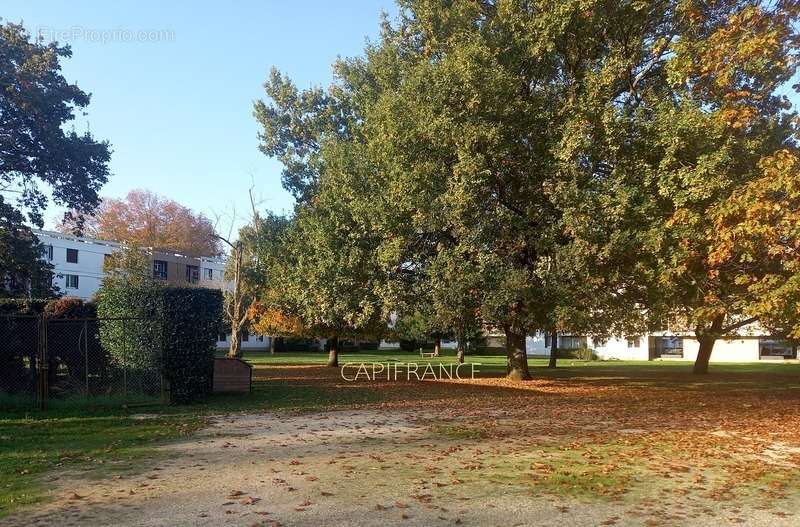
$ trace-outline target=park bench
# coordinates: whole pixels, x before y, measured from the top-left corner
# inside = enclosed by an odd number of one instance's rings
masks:
[[[423,358],[431,358],[435,357],[435,353],[433,351],[429,352],[424,352],[422,348],[420,348],[420,356]]]

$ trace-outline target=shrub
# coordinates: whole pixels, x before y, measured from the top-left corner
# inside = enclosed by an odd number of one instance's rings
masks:
[[[297,338],[285,338],[284,343],[284,347],[285,351],[290,352],[302,352],[315,351],[313,348],[313,341],[309,339]]]
[[[84,302],[81,298],[68,296],[48,301],[44,307],[43,312],[46,317],[60,319],[93,318],[97,316],[97,312],[96,305],[90,302]]]
[[[222,292],[216,289],[171,287],[147,282],[132,286],[117,282],[104,285],[100,292],[98,311],[101,317],[144,319],[140,322],[124,321],[106,321],[101,328],[101,339],[116,361],[126,366],[144,370],[155,367],[159,368],[168,383],[171,401],[177,403],[189,403],[203,400],[211,393],[213,378],[213,361],[217,337],[222,323]]]
[[[38,315],[43,313],[45,307],[49,300],[45,299],[28,299],[6,298],[0,298],[0,315]]]
[[[557,353],[559,358],[592,361],[598,360],[598,357],[592,349],[585,347],[579,347],[581,348],[569,349],[559,349]]]
[[[412,351],[416,351],[419,347],[419,343],[415,340],[410,340],[402,339],[399,341],[400,349],[403,351],[411,352]]]

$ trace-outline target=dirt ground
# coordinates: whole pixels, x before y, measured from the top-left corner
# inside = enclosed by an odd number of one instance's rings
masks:
[[[797,389],[762,390],[743,381],[716,386],[696,385],[690,379],[570,378],[515,383],[500,379],[453,382],[416,382],[374,386],[387,392],[379,403],[312,413],[268,412],[213,417],[210,426],[188,440],[160,447],[160,453],[145,467],[106,467],[102,478],[87,480],[81,473],[63,474],[53,481],[53,501],[0,521],[4,525],[100,525],[131,526],[225,525],[246,526],[436,525],[549,526],[572,525],[735,525],[792,526],[800,524],[800,398]],[[325,368],[284,368],[279,376],[335,386],[340,381]]]

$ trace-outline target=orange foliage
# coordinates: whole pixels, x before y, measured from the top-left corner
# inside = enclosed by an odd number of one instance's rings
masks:
[[[259,334],[267,335],[290,336],[302,336],[307,333],[307,329],[303,323],[298,317],[286,313],[274,307],[267,307],[257,302],[252,304],[248,310],[247,316],[251,323],[251,327]]]
[[[198,214],[172,200],[145,190],[132,190],[122,199],[105,198],[97,209],[94,216],[87,218],[85,233],[96,238],[124,242],[138,246],[179,253],[191,256],[218,256],[221,252],[218,240],[214,236],[215,232],[212,222],[202,214]],[[71,232],[74,226],[66,222],[59,227],[62,232]]]

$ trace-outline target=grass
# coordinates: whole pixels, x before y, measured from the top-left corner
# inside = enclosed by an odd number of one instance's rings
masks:
[[[124,407],[119,400],[98,398],[53,401],[48,411],[33,411],[30,402],[0,398],[0,517],[21,506],[33,504],[45,499],[49,479],[64,471],[80,471],[89,477],[113,470],[137,470],[143,460],[152,458],[155,446],[186,436],[204,425],[206,416],[238,411],[318,411],[350,408],[361,405],[451,400],[454,406],[462,405],[464,395],[486,400],[517,395],[518,391],[511,388],[440,383],[397,383],[343,382],[335,369],[304,367],[325,365],[327,353],[288,353],[277,355],[261,352],[248,352],[244,358],[254,366],[253,392],[243,395],[215,395],[208,402],[189,407],[157,404],[143,407]],[[697,378],[691,375],[691,363],[676,361],[648,362],[559,360],[559,369],[547,369],[545,359],[528,359],[534,378],[547,380],[557,386],[583,387],[588,390],[613,386],[666,388],[679,391],[684,388],[731,392],[797,390],[800,365],[779,363],[712,364],[710,375]],[[566,459],[565,464],[538,478],[538,484],[555,489],[570,489],[578,493],[619,488],[618,474],[598,472],[591,466],[578,472],[566,466],[576,466],[576,460]],[[340,354],[340,364],[355,362],[454,364],[454,351],[446,350],[443,356],[424,360],[419,354],[392,350]],[[435,431],[454,440],[483,440],[485,433],[480,427],[442,423]],[[479,364],[483,377],[499,377],[505,372],[505,358],[497,355],[467,355],[467,362]],[[152,414],[152,418],[139,419],[136,413]]]
[[[43,476],[54,471],[77,469],[86,471],[106,469],[109,465],[118,469],[136,467],[136,461],[145,458],[152,459],[154,445],[189,434],[202,425],[202,419],[195,418],[167,416],[143,420],[124,415],[113,415],[98,417],[58,417],[53,413],[30,418],[0,419],[0,517],[20,506],[33,504],[42,500],[47,489]]]

